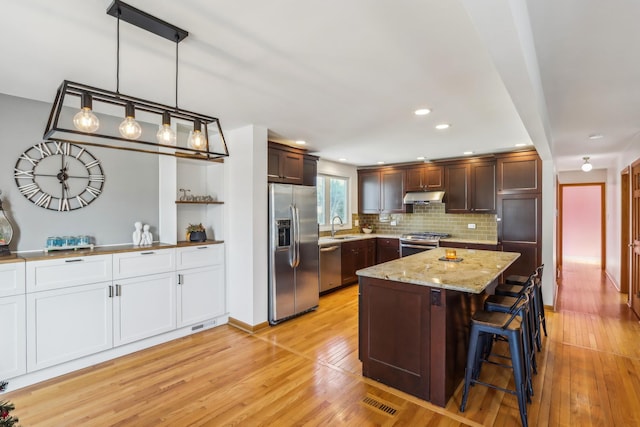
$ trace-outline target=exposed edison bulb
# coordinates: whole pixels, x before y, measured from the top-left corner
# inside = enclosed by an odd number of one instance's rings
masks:
[[[207,143],[206,137],[201,131],[201,125],[200,121],[196,119],[194,122],[194,129],[190,132],[189,136],[188,141],[189,146],[193,148],[198,150],[202,150],[206,149]]]
[[[73,123],[76,128],[77,129],[84,132],[91,133],[95,132],[99,127],[99,120],[92,110],[92,100],[91,96],[87,93],[83,93],[81,97],[81,110],[77,113],[75,115],[73,119]]]
[[[176,145],[176,133],[171,127],[171,120],[169,112],[165,111],[162,116],[162,122],[156,135],[158,143],[168,145]]]
[[[125,120],[120,124],[119,129],[120,134],[125,138],[130,139],[135,139],[139,138],[142,132],[141,127],[135,119],[135,111],[132,103],[127,103],[126,108]]]
[[[75,128],[81,131],[89,133],[93,133],[98,130],[99,126],[99,120],[92,110],[88,108],[82,108],[79,112],[74,115],[73,121]]]
[[[168,145],[176,145],[176,134],[169,124],[163,124],[159,126],[156,136],[158,143]]]

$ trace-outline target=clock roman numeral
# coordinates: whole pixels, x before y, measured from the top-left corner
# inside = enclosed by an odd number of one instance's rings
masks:
[[[77,197],[76,195],[76,199],[78,203],[80,208],[88,205],[88,202],[86,201],[78,195]]]
[[[85,149],[83,148],[81,148],[77,155],[75,157],[76,159],[80,159],[79,158],[85,151]]]
[[[56,149],[55,154],[60,154],[69,155],[71,150],[71,146],[69,143],[56,141],[55,144],[56,145]]]
[[[98,182],[104,182],[105,180],[105,178],[103,174],[90,174],[89,177],[89,181]]]
[[[37,206],[44,207],[48,208],[50,204],[51,200],[51,195],[49,195],[45,193],[43,193],[37,200],[36,202],[35,202]]]
[[[22,153],[24,154],[21,154],[20,159],[23,160],[27,161],[33,165],[34,166],[36,166],[38,164],[39,160],[31,158],[26,153]]]
[[[93,195],[94,197],[98,197],[99,194],[101,194],[101,190],[93,187],[89,185],[88,187],[87,185],[86,191]]]
[[[40,154],[41,158],[43,159],[52,154],[46,143],[41,143],[33,146]]]
[[[24,171],[16,168],[14,170],[14,176],[16,179],[33,178],[34,178],[33,171],[33,170]]]
[[[28,183],[30,184],[26,184],[19,187],[19,191],[26,197],[30,199],[36,194],[40,191],[39,186],[35,183]]]
[[[85,164],[85,166],[88,170],[89,169],[96,166],[100,164],[100,162],[99,160],[95,160],[93,161]]]
[[[68,199],[63,197],[63,198],[60,199],[58,205],[58,211],[69,211],[69,201]]]

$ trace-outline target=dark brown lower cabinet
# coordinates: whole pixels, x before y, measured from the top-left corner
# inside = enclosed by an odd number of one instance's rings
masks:
[[[344,285],[358,282],[358,277],[355,272],[360,269],[375,265],[376,261],[376,239],[372,238],[370,239],[358,240],[343,242],[341,246],[342,254],[342,260],[341,264],[342,274],[342,284]]]
[[[485,296],[424,286],[365,277],[360,277],[359,314],[359,353],[363,366],[363,376],[370,378],[438,405],[444,407],[463,378],[467,355],[470,317],[475,310],[482,307]]]
[[[399,243],[399,239],[391,238],[376,238],[376,264],[378,264],[397,259],[400,257]]]

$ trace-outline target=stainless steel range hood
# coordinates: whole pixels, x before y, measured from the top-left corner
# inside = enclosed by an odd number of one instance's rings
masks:
[[[424,192],[407,192],[403,200],[403,204],[428,204],[432,202],[442,202],[444,195],[444,191],[426,191]]]

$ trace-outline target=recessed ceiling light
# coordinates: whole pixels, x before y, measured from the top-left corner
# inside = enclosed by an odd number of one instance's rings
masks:
[[[462,155],[470,155],[475,153],[472,151],[466,151],[462,153],[464,154]]]
[[[340,158],[338,159],[340,162],[344,162],[348,160],[345,158]]]
[[[592,134],[587,137],[591,140],[603,139],[603,135],[601,134]]]
[[[419,116],[428,115],[431,111],[430,109],[426,108],[423,108],[415,110],[414,114]]]
[[[441,130],[447,129],[450,128],[451,125],[446,123],[442,123],[435,126],[436,129]]]
[[[420,156],[420,157],[415,158],[418,160],[425,160],[425,157],[424,156]]]
[[[523,147],[527,145],[527,143],[519,143],[515,144],[515,147]]]
[[[302,140],[296,140],[295,143],[299,145],[305,145],[306,143],[306,141]]]
[[[381,165],[385,163],[384,161],[378,161],[377,164]]]

